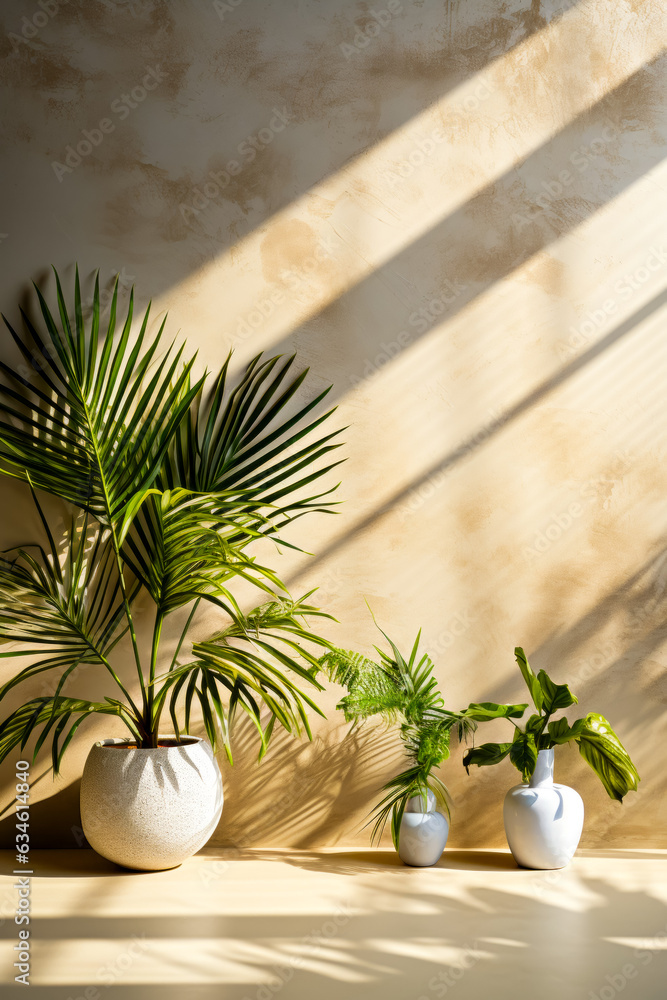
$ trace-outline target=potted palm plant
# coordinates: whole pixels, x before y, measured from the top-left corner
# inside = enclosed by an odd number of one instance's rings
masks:
[[[394,845],[404,863],[414,866],[431,866],[437,863],[444,849],[449,832],[450,800],[447,788],[435,771],[449,757],[452,730],[456,729],[461,733],[475,726],[475,722],[464,714],[446,709],[433,672],[434,666],[429,656],[419,652],[421,630],[408,657],[404,657],[392,640],[380,629],[390,648],[389,653],[376,646],[381,661],[376,662],[358,653],[338,648],[328,650],[319,661],[330,678],[348,690],[338,705],[346,720],[356,725],[373,716],[378,716],[390,725],[398,725],[407,766],[381,789],[387,793],[378,804],[369,823],[373,823],[371,842],[379,842],[387,822],[391,817],[391,832]]]
[[[37,657],[0,688],[0,700],[39,675],[54,676],[54,693],[29,698],[0,722],[0,760],[35,736],[34,756],[49,739],[55,773],[80,724],[97,713],[115,716],[127,727],[127,738],[97,741],[86,762],[81,787],[82,827],[91,845],[107,858],[138,870],[173,867],[202,846],[216,827],[222,806],[222,783],[213,752],[221,743],[231,760],[231,731],[240,711],[255,725],[262,757],[276,722],[290,733],[310,733],[307,709],[321,713],[309,692],[320,690],[317,656],[329,643],[309,628],[306,616],[325,616],[304,598],[293,601],[277,574],[248,551],[254,542],[265,537],[285,545],[281,529],[306,513],[331,510],[333,488],[312,496],[308,487],[337,464],[320,461],[338,446],[336,431],[322,435],[319,428],[333,411],[312,415],[329,389],[303,404],[296,397],[307,373],[294,374],[294,357],[254,358],[236,385],[230,388],[229,356],[209,390],[206,375],[193,378],[194,358],[184,359],[183,348],[163,344],[164,321],[155,336],[148,336],[150,304],[133,336],[133,290],[120,331],[116,332],[117,281],[104,330],[96,276],[89,323],[85,323],[78,269],[70,312],[56,272],[56,316],[37,287],[41,318],[35,323],[23,312],[25,332],[20,335],[4,320],[26,364],[13,368],[0,360],[0,473],[25,481],[41,521],[44,536],[10,552],[0,566],[0,640],[18,645],[0,655]],[[82,663],[105,674],[110,687],[104,700],[88,701],[69,692],[69,679]],[[220,611],[224,619],[211,635],[192,643],[191,626],[202,601]],[[136,635],[139,601],[152,607],[152,641],[145,651]],[[67,509],[66,530],[56,537],[43,494],[60,499]],[[136,676],[131,684],[118,662],[117,644],[127,637]],[[166,623],[175,616],[181,630],[176,646],[165,655],[162,641]],[[234,593],[240,583],[255,590],[257,606],[243,611]],[[192,735],[194,705],[201,714],[206,740]],[[174,732],[163,733],[162,721],[168,712]]]
[[[639,775],[625,748],[607,720],[602,715],[592,712],[570,724],[565,717],[553,718],[557,713],[579,701],[567,685],[554,683],[543,669],[535,675],[521,647],[515,647],[515,657],[536,710],[522,726],[513,720],[522,718],[528,704],[514,706],[488,705],[490,709],[514,708],[515,712],[500,712],[516,727],[512,741],[505,743],[488,743],[469,749],[462,760],[465,767],[495,765],[507,757],[522,775],[522,783],[507,791],[504,804],[504,825],[510,849],[519,866],[537,869],[551,869],[565,867],[574,855],[582,833],[584,816],[583,800],[573,788],[553,782],[554,747],[573,742],[578,745],[580,754],[597,774],[610,797],[620,802],[630,790],[637,790]],[[479,706],[470,706],[472,712]]]

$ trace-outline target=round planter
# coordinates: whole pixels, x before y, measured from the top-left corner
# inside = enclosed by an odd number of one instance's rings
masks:
[[[508,844],[515,859],[521,867],[543,870],[563,868],[570,862],[577,848],[583,828],[584,808],[580,795],[573,788],[553,782],[554,753],[553,749],[539,751],[536,767],[530,782],[515,786],[508,791],[504,803],[504,823]]]
[[[131,739],[107,739],[95,743],[87,758],[82,777],[80,798],[82,829],[87,840],[100,855],[124,867],[141,870],[160,870],[176,867],[207,843],[219,822],[223,804],[222,778],[210,745],[202,738],[182,737],[179,744],[174,736],[160,736],[158,741],[168,744],[149,749],[136,748]]]
[[[409,799],[401,821],[398,854],[402,861],[408,866],[423,867],[435,865],[441,857],[447,841],[449,826],[447,818],[436,810],[436,797],[429,789],[426,804],[420,794]]]

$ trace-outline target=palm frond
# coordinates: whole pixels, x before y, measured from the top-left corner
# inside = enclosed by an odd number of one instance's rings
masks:
[[[337,439],[344,428],[319,436],[312,436],[334,412],[335,407],[311,420],[311,414],[328,395],[330,386],[291,413],[290,407],[308,374],[308,369],[295,376],[291,371],[296,357],[275,356],[265,360],[259,355],[249,363],[238,385],[229,390],[230,353],[212,389],[206,395],[200,387],[172,445],[165,456],[160,476],[160,484],[164,489],[180,487],[201,493],[235,494],[260,500],[270,525],[265,530],[277,534],[282,527],[310,511],[331,512],[333,501],[328,499],[338,486],[314,495],[302,496],[304,490],[338,465],[341,461],[325,464],[319,462],[342,445]]]
[[[415,766],[405,770],[385,784],[382,790],[387,793],[375,808],[367,826],[372,824],[371,843],[379,844],[387,822],[391,819],[391,833],[394,847],[399,850],[401,823],[409,800],[414,797],[425,794],[430,790],[435,796],[437,806],[447,817],[451,817],[451,797],[446,786],[428,767]]]
[[[65,697],[43,697],[31,699],[0,723],[0,764],[18,746],[22,751],[39,726],[43,727],[33,754],[33,760],[52,729],[52,760],[54,771],[58,774],[63,756],[79,725],[92,713],[120,716],[135,736],[139,736],[133,719],[125,706],[119,702],[108,699],[103,702],[95,702]],[[75,720],[67,731],[68,724],[74,715]]]
[[[230,736],[237,710],[245,712],[256,726],[260,739],[260,760],[266,751],[276,720],[288,732],[298,734],[303,730],[311,738],[307,708],[324,715],[309,695],[290,676],[295,675],[317,691],[324,688],[317,677],[319,662],[309,646],[328,646],[327,640],[314,633],[300,620],[305,616],[331,617],[304,602],[307,595],[301,600],[277,600],[265,603],[232,623],[206,640],[193,645],[195,660],[156,678],[164,698],[169,691],[171,713],[174,724],[178,726],[176,711],[180,696],[184,698],[186,732],[195,698],[199,700],[208,737],[215,746],[221,741],[232,760]],[[261,721],[261,706],[268,708],[270,717],[266,725]]]
[[[203,384],[203,378],[186,391],[193,360],[181,363],[182,352],[169,345],[158,360],[164,323],[152,341],[147,338],[150,304],[133,345],[129,346],[133,320],[133,291],[119,338],[115,333],[118,286],[116,282],[107,328],[100,341],[99,281],[96,277],[90,331],[84,329],[78,268],[74,288],[74,320],[72,324],[59,277],[55,271],[59,323],[36,285],[44,328],[41,333],[22,310],[26,336],[20,336],[4,316],[5,323],[21,354],[34,370],[30,378],[0,361],[0,370],[8,381],[0,386],[0,472],[21,479],[29,478],[36,487],[72,503],[108,526],[117,523],[134,494],[151,486],[159,471],[159,465],[192,402]]]
[[[385,668],[361,654],[337,648],[327,652],[320,660],[320,665],[330,679],[347,688],[348,692],[337,705],[337,709],[343,711],[346,722],[362,721],[379,714],[385,722],[392,723],[396,721],[405,704],[404,692]]]
[[[0,700],[17,685],[41,673],[59,669],[63,671],[57,689],[58,694],[68,675],[82,663],[103,665],[118,681],[107,660],[108,655],[127,630],[122,600],[108,531],[96,523],[90,524],[87,515],[72,519],[62,540],[63,559],[34,492],[34,500],[47,533],[47,546],[33,545],[11,550],[13,558],[0,561],[0,641],[22,644],[22,648],[1,652],[0,657],[25,656],[29,655],[42,657],[19,672],[0,688]]]
[[[0,641],[17,644],[0,655],[38,658],[0,689],[0,699],[17,684],[48,671],[55,673],[55,695],[33,700],[4,721],[4,753],[39,729],[36,750],[51,738],[55,767],[84,717],[96,711],[119,715],[143,747],[156,746],[161,711],[168,707],[178,732],[177,708],[184,703],[186,731],[197,709],[212,743],[220,737],[229,751],[231,727],[237,710],[247,713],[258,730],[263,755],[277,721],[288,731],[310,733],[307,710],[319,711],[307,690],[320,690],[318,654],[331,645],[308,628],[302,616],[329,617],[303,600],[292,602],[277,574],[248,553],[251,543],[267,536],[284,545],[297,546],[280,537],[283,526],[313,511],[332,512],[334,487],[313,493],[310,486],[340,463],[331,459],[340,431],[323,434],[319,428],[334,410],[315,415],[329,388],[307,403],[297,402],[308,371],[294,374],[294,358],[254,358],[235,387],[228,387],[229,357],[208,394],[192,373],[195,358],[186,359],[174,343],[163,345],[164,321],[155,335],[149,335],[150,304],[135,328],[133,290],[117,332],[118,281],[103,329],[97,276],[89,319],[85,321],[78,267],[69,304],[56,271],[55,309],[38,289],[39,321],[22,312],[24,330],[20,334],[4,319],[27,369],[0,363],[0,473],[26,481],[36,499],[38,490],[56,496],[77,511],[63,536],[56,539],[39,504],[46,542],[16,548],[0,566]],[[194,647],[193,661],[179,666],[177,652],[167,673],[156,682],[163,617],[192,604],[179,649],[202,599],[224,611],[228,626]],[[124,699],[96,703],[71,700],[62,692],[81,663],[100,665],[109,672]],[[125,632],[130,636],[141,693],[141,707],[137,707],[107,658]],[[133,601],[143,588],[156,606],[149,668],[145,671],[133,615]],[[271,596],[267,604],[244,616],[233,592],[242,580]]]
[[[319,662],[330,679],[346,687],[348,692],[337,707],[345,713],[346,721],[362,720],[378,714],[391,724],[401,715],[408,723],[421,720],[426,712],[438,710],[444,703],[432,673],[434,666],[427,654],[417,659],[420,635],[418,635],[409,658],[405,659],[392,641],[388,638],[394,657],[375,646],[380,656],[379,663],[352,651],[336,648],[324,655]]]
[[[234,621],[242,614],[227,584],[240,577],[272,596],[276,589],[285,591],[284,586],[274,572],[243,552],[248,540],[261,535],[262,517],[258,514],[237,512],[238,497],[221,494],[200,494],[181,489],[160,492],[154,489],[142,497],[141,510],[128,512],[133,520],[126,537],[124,554],[126,561],[153,599],[161,616],[201,597],[220,606]],[[231,541],[241,525],[246,536],[244,546]]]

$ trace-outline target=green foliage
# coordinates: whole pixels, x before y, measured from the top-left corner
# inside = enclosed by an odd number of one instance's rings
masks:
[[[498,763],[504,759],[509,753],[512,747],[513,743],[504,743],[500,744],[488,743],[469,749],[464,756],[463,762],[469,774],[470,765],[484,766],[493,765]]]
[[[607,720],[601,714],[589,713],[583,718],[578,720],[570,727],[564,718],[549,724],[549,733],[553,746],[574,740],[579,747],[581,755],[598,775],[611,798],[622,801],[625,794],[631,790],[636,790],[640,777],[625,748]]]
[[[542,709],[543,695],[542,688],[529,663],[521,647],[515,647],[515,654],[516,661],[519,667],[536,709],[539,714]]]
[[[373,716],[379,716],[388,724],[398,724],[408,768],[390,780],[383,788],[386,794],[377,805],[371,818],[371,842],[378,842],[390,817],[393,844],[398,850],[401,822],[408,800],[415,795],[425,796],[429,789],[433,792],[440,807],[449,815],[450,801],[446,787],[434,772],[449,757],[452,730],[456,729],[460,734],[475,728],[476,724],[471,716],[447,710],[433,674],[434,665],[427,654],[419,655],[420,631],[407,660],[388,636],[382,633],[390,647],[389,653],[375,646],[381,658],[376,662],[358,653],[336,648],[329,651],[319,659],[320,664],[331,679],[348,690],[337,707],[343,711],[346,721],[357,724]]]
[[[39,697],[30,700],[0,723],[0,759],[4,759],[17,745],[22,750],[38,725],[44,726],[35,750],[35,757],[52,728],[52,760],[54,771],[58,773],[64,753],[79,726],[90,714],[106,714],[118,716],[124,721],[134,736],[138,736],[132,716],[121,703],[112,699],[107,699],[103,702],[92,702],[60,696],[56,698],[52,697]],[[77,717],[69,729],[67,727],[73,715]]]
[[[471,703],[464,713],[466,718],[479,722],[488,721],[495,718],[520,718],[527,707],[527,704],[507,705],[501,705],[494,703],[486,702],[484,703]]]
[[[517,728],[515,731],[514,739],[510,748],[509,756],[512,763],[522,774],[523,780],[527,782],[533,773],[536,765],[538,752],[535,740],[535,735],[531,732],[522,732]]]
[[[342,698],[337,707],[343,712],[346,722],[357,722],[379,714],[388,722],[395,722],[405,702],[405,693],[401,686],[396,686],[382,665],[378,664],[358,653],[340,649],[333,649],[325,654],[320,662],[322,667],[331,679],[348,690],[348,694]]]
[[[119,716],[142,747],[156,746],[162,711],[168,706],[177,732],[189,730],[196,704],[212,744],[222,741],[231,759],[230,732],[238,707],[256,724],[263,756],[276,721],[291,733],[310,732],[305,709],[319,710],[304,689],[321,690],[313,648],[329,648],[329,643],[306,626],[304,618],[324,615],[304,600],[293,602],[279,577],[246,550],[264,536],[286,546],[280,530],[297,518],[314,511],[332,512],[331,488],[311,495],[309,487],[339,463],[321,461],[338,447],[338,430],[321,436],[320,425],[334,412],[316,413],[329,388],[306,403],[296,403],[308,372],[293,373],[294,357],[254,358],[236,385],[229,384],[230,354],[208,392],[205,375],[193,381],[194,357],[184,359],[183,349],[163,342],[165,321],[153,337],[148,332],[150,305],[133,335],[134,292],[117,332],[118,282],[104,325],[96,276],[90,318],[85,322],[78,268],[75,275],[73,308],[69,310],[57,272],[55,314],[37,287],[41,321],[35,324],[22,310],[25,336],[4,321],[25,363],[16,370],[0,360],[0,472],[29,484],[45,538],[13,550],[0,565],[0,641],[20,645],[0,655],[37,657],[0,688],[0,701],[18,685],[50,671],[55,694],[31,700],[5,718],[0,727],[0,759],[37,734],[35,753],[51,737],[55,770],[78,725],[93,712]],[[107,671],[117,697],[89,703],[67,697],[62,691],[78,666],[85,663]],[[224,612],[226,627],[192,646],[186,639],[201,600]],[[132,696],[109,660],[118,642],[129,633],[140,690]],[[173,657],[160,673],[160,645],[165,618],[187,607],[190,611]],[[154,606],[153,640],[149,660],[140,651],[135,628],[136,602],[144,595]],[[69,511],[67,528],[57,539],[38,498],[44,492],[62,500]],[[235,595],[238,584],[251,585],[265,601],[249,613],[241,610]],[[184,725],[178,723],[179,705],[185,709]]]
[[[536,709],[521,728],[513,719],[522,717],[527,705],[471,704],[464,714],[477,721],[500,717],[508,717],[515,727],[513,743],[489,744],[471,748],[464,756],[463,762],[468,772],[471,765],[484,766],[497,764],[509,754],[511,762],[521,772],[523,780],[527,782],[533,774],[539,751],[572,741],[578,745],[581,755],[597,774],[610,797],[621,802],[628,791],[637,790],[639,775],[625,748],[606,719],[599,714],[590,713],[570,726],[565,717],[551,721],[551,715],[578,702],[567,685],[554,683],[543,669],[535,676],[521,647],[515,647],[515,657]],[[487,715],[481,714],[480,709],[489,710]]]

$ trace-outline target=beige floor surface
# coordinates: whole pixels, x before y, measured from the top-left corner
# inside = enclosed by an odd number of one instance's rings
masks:
[[[390,851],[207,850],[174,870],[160,873],[131,873],[114,867],[90,851],[36,851],[32,853],[31,988],[14,984],[16,877],[4,873],[0,888],[0,963],[2,1000],[23,996],[36,1000],[272,1000],[376,1000],[439,1000],[442,996],[463,1000],[576,1000],[667,1000],[667,851],[582,851],[567,870],[551,872],[520,871],[506,852],[447,850],[435,869],[408,869]],[[11,852],[0,852],[3,873],[16,867]]]

